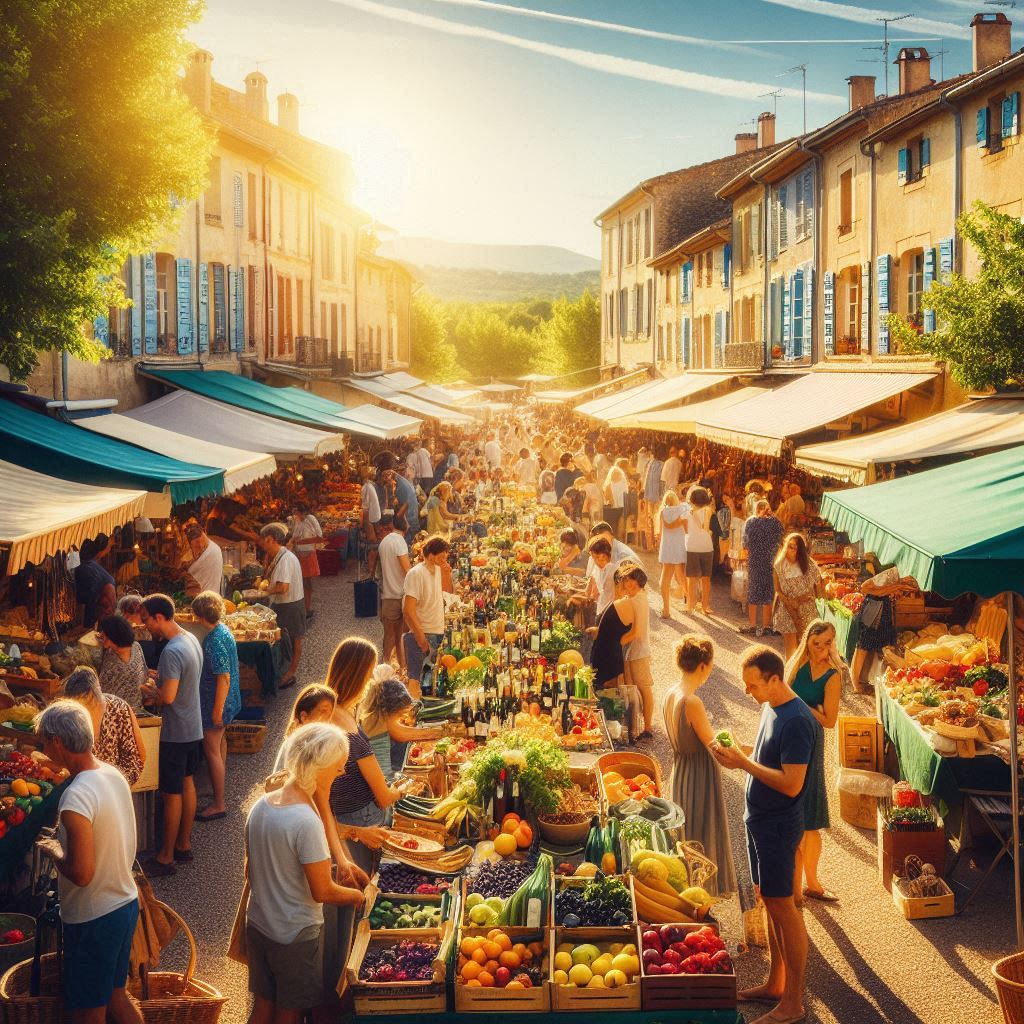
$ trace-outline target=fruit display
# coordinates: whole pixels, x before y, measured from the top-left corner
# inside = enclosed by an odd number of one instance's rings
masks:
[[[424,901],[399,903],[390,900],[382,896],[378,896],[368,916],[370,928],[376,930],[422,928],[438,928],[442,920],[442,909],[440,901],[428,902]]]
[[[634,776],[627,778],[614,769],[602,773],[602,783],[609,806],[627,799],[660,796],[660,792],[657,782],[645,773],[641,772]]]
[[[704,919],[718,900],[700,887],[691,884],[685,863],[676,855],[649,850],[638,850],[633,853],[630,865],[638,920],[651,924],[700,921]]]
[[[549,967],[543,939],[537,938],[527,942],[499,928],[493,928],[484,935],[464,935],[459,945],[459,954],[456,967],[456,983],[471,988],[496,988],[514,991],[543,986],[548,977]]]
[[[572,725],[570,733],[561,735],[560,741],[566,749],[582,750],[611,749],[605,734],[603,713],[586,706],[578,706],[572,713]]]
[[[469,924],[478,927],[489,927],[497,924],[506,907],[506,899],[499,896],[484,897],[479,891],[467,895],[465,902],[466,918]]]
[[[382,862],[379,869],[376,884],[382,893],[401,894],[436,895],[443,893],[452,887],[452,880],[396,862]]]
[[[559,944],[552,959],[552,983],[557,986],[580,988],[620,988],[634,983],[642,968],[635,943],[609,942],[598,941],[576,944],[569,942]]]
[[[644,931],[641,935],[643,972],[645,976],[692,974],[734,974],[734,965],[723,941],[714,928],[707,926],[696,929],[673,923],[665,923],[656,929],[652,928]]]
[[[606,876],[598,871],[593,878],[584,882],[562,880],[556,881],[555,912],[554,917],[556,925],[568,928],[589,927],[621,927],[629,925],[635,921],[632,897],[628,885],[620,879]]]
[[[558,810],[553,814],[539,816],[541,821],[548,824],[581,824],[591,820],[599,811],[599,802],[597,798],[592,792],[586,791],[578,784],[574,784],[561,793]]]
[[[447,764],[460,764],[466,761],[478,746],[472,739],[459,739],[446,737],[439,740],[411,744],[407,754],[406,765],[412,767],[425,767],[433,764],[435,754],[443,755]]]
[[[439,951],[439,944],[419,941],[404,940],[388,944],[370,945],[360,965],[358,977],[361,981],[388,984],[407,982],[422,982],[435,980],[435,964]]]
[[[520,850],[526,850],[530,848],[534,838],[533,831],[528,822],[522,820],[518,814],[509,813],[504,816],[500,825],[500,831],[493,835],[493,852],[499,857],[508,857]]]
[[[25,933],[20,929],[11,929],[0,935],[0,945],[11,945],[24,942],[27,939]]]
[[[550,898],[551,876],[553,864],[549,855],[541,854],[538,858],[535,870],[519,887],[507,901],[498,916],[497,923],[501,925],[538,927],[547,924]]]
[[[390,856],[413,867],[437,874],[455,874],[462,870],[470,861],[473,855],[473,848],[468,845],[458,846],[451,850],[445,850],[436,842],[406,835],[405,843],[416,841],[416,848],[391,844],[386,844]],[[432,849],[425,849],[428,844]]]
[[[510,898],[519,887],[533,872],[536,862],[528,857],[522,860],[503,859],[496,862],[485,862],[467,881],[467,895],[478,893],[485,897],[498,896],[504,899]]]

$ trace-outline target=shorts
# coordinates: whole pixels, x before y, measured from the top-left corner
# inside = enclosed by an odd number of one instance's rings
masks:
[[[713,565],[713,551],[686,551],[685,577],[692,578],[710,577]]]
[[[403,598],[382,598],[381,600],[379,616],[382,622],[400,621],[403,620]]]
[[[751,820],[746,821],[748,859],[753,884],[759,887],[762,897],[775,898],[792,897],[797,850],[804,834],[804,819],[801,805],[798,809],[799,813]]]
[[[194,776],[202,758],[202,740],[185,742],[160,741],[159,745],[158,766],[158,788],[161,793],[168,795],[182,795],[184,779]]]
[[[77,924],[63,922],[63,994],[65,1007],[69,1010],[85,1010],[108,1006],[115,990],[125,987],[129,969],[129,956],[139,914],[139,904],[136,898],[121,907],[93,920]]]
[[[653,687],[653,678],[651,670],[651,662],[649,657],[624,661],[624,681],[626,685],[647,688]]]
[[[323,972],[323,930],[321,926],[313,926],[305,929],[290,943],[282,944],[268,938],[252,925],[246,925],[246,935],[249,991],[258,997],[268,1000],[280,1009],[295,1010],[311,1009],[322,1004],[324,995]]]
[[[300,639],[305,635],[306,627],[306,613],[304,599],[273,605],[272,610],[276,613],[278,626],[282,629],[287,631],[292,640]]]

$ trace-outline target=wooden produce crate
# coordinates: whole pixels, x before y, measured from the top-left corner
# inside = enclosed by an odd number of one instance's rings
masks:
[[[905,884],[903,879],[897,878],[892,881],[891,891],[893,902],[907,920],[915,920],[947,917],[955,915],[955,898],[953,892],[944,881],[939,880],[944,890],[941,896],[923,898],[907,896],[903,890]]]
[[[463,878],[461,882],[460,893],[460,902],[459,906],[460,912],[459,918],[461,926],[466,929],[481,927],[473,924],[469,917],[470,909],[467,905],[469,894],[469,879]],[[553,905],[553,894],[551,890],[549,880],[548,901],[548,908],[543,920],[531,926],[534,931],[542,927],[548,928],[552,925]],[[494,925],[483,927],[484,933],[492,927],[504,927]],[[524,857],[527,851],[522,851]]]
[[[264,707],[265,701],[262,692],[262,684],[259,678],[256,667],[252,665],[240,664],[239,669],[240,689],[244,707]]]
[[[144,714],[138,717],[139,724],[146,754],[146,759],[143,771],[136,783],[131,787],[133,792],[147,792],[156,790],[158,786],[159,743],[162,725],[161,717]]]
[[[871,771],[881,771],[884,746],[884,732],[882,724],[874,717],[840,715],[837,722],[838,759],[841,766]]]
[[[4,682],[15,696],[30,693],[42,699],[47,703],[53,700],[58,694],[63,682],[57,674],[47,678],[35,678],[21,674],[14,670],[9,670],[0,675],[0,681]]]
[[[928,617],[926,611],[924,594],[920,594],[900,597],[893,602],[894,624],[898,630],[908,629],[919,629],[925,625]]]
[[[641,958],[641,984],[643,1007],[644,1011],[677,1010],[737,1009],[737,978],[735,970],[728,974],[696,975],[648,975],[644,969]],[[682,923],[675,926],[687,934],[706,926],[701,923],[694,924]],[[637,929],[637,949],[642,951],[640,939],[642,928]],[[719,932],[717,924],[709,922],[708,926]]]
[[[538,940],[544,944],[544,966],[542,983],[520,990],[491,987],[468,987],[456,977],[454,981],[455,1012],[492,1013],[515,1012],[549,1012],[551,1008],[550,986],[551,936],[550,929],[506,926],[501,929],[515,943],[529,944]],[[457,945],[461,946],[462,939],[468,936],[486,936],[491,928],[463,927],[459,929]]]
[[[371,934],[368,921],[363,920],[358,925],[346,969],[346,977],[356,1015],[382,1015],[439,1013],[446,1011],[445,966],[447,931],[443,930],[440,940],[436,931],[409,929],[393,932]],[[404,939],[438,944],[438,950],[433,963],[433,976],[430,981],[385,983],[360,980],[359,972],[368,950],[390,945]]]
[[[606,937],[615,935],[610,941],[633,942],[635,937],[637,921],[637,910],[632,876],[627,874],[606,877],[616,878],[624,884],[629,892],[632,918],[626,926],[582,926],[578,928],[566,928],[555,921],[555,899],[558,893],[567,888],[582,888],[593,879],[568,876],[555,876],[553,889],[550,902],[550,926],[567,932],[566,941],[572,941],[578,937],[580,942],[590,941],[595,933]]]
[[[436,896],[409,894],[382,894],[375,884],[371,881],[364,891],[365,900],[364,905],[363,918],[368,920],[374,907],[378,901],[385,901],[418,907],[442,908],[441,924],[436,928],[421,928],[417,929],[403,928],[371,928],[371,935],[403,936],[410,931],[436,931],[439,940],[442,936],[445,923],[450,915],[450,903],[448,913],[443,912],[443,896]]]
[[[461,898],[461,872],[453,875],[448,875],[441,873],[434,873],[421,869],[410,868],[410,870],[418,871],[425,879],[436,878],[449,881],[453,899]],[[419,894],[411,893],[396,893],[383,888],[380,883],[380,868],[386,864],[392,864],[399,863],[385,856],[377,870],[371,877],[369,884],[377,889],[383,895],[390,899],[398,899],[404,901],[405,897]]]
[[[640,975],[631,983],[615,989],[599,988],[581,988],[556,984],[554,980],[554,953],[562,943],[568,942],[574,945],[591,942],[601,948],[614,942],[633,943],[636,947],[639,958],[638,936],[635,928],[629,930],[629,938],[625,938],[621,929],[582,928],[578,929],[554,928],[550,945],[552,953],[550,958],[551,966],[549,973],[551,1008],[553,1012],[582,1012],[599,1013],[609,1011],[640,1010],[642,1005],[642,995]]]
[[[877,798],[866,794],[855,794],[839,790],[840,817],[846,822],[862,829],[874,829],[877,824]]]
[[[944,874],[946,859],[946,834],[941,818],[932,810],[938,827],[931,831],[891,831],[885,828],[885,816],[891,805],[885,801],[880,801],[878,806],[877,833],[878,871],[883,887],[891,892],[894,867],[901,869],[907,855],[914,854],[921,858],[922,862],[932,864],[940,877]]]

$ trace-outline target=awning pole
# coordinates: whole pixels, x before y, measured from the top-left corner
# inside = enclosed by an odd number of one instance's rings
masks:
[[[1019,774],[1017,737],[1018,731],[1017,711],[1019,682],[1016,667],[1014,604],[1014,593],[1007,591],[1005,595],[1007,611],[1008,637],[1007,647],[1008,657],[1008,677],[1010,681],[1009,719],[1010,725],[1010,740],[1012,852],[1014,876],[1015,911],[1017,950],[1024,949],[1024,922],[1022,916],[1021,876],[1019,858],[1020,842],[1019,787]]]

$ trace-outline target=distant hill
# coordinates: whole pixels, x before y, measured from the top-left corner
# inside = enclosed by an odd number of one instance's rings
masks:
[[[572,274],[600,270],[600,260],[559,247],[539,245],[494,245],[446,242],[425,238],[399,238],[382,243],[379,251],[382,256],[401,260],[419,267],[498,271],[506,273],[543,275]]]
[[[599,271],[584,271],[576,273],[538,273],[504,272],[487,269],[463,269],[414,266],[413,270],[424,291],[444,301],[478,302],[515,302],[526,299],[555,299],[564,295],[570,299],[578,298],[587,288],[595,295],[600,289]]]

